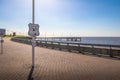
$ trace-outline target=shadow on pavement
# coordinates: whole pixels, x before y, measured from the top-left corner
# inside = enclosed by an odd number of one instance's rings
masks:
[[[28,76],[28,79],[26,80],[34,80],[33,76],[32,76],[34,69],[33,65]]]

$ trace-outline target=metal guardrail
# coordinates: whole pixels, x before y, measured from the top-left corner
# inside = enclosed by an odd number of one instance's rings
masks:
[[[85,43],[75,42],[63,41],[65,42],[61,41],[55,41],[41,40],[36,40],[37,46],[48,47],[54,48],[58,48],[60,50],[64,50],[65,49],[69,51],[77,51],[83,54],[92,54],[102,56],[107,56],[120,58],[120,45],[114,45],[100,44],[91,44]],[[24,43],[29,44],[31,44],[31,40],[30,39],[18,38],[12,38],[11,40]]]

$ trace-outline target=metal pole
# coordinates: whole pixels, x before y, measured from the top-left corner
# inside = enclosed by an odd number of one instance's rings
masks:
[[[1,38],[1,43],[0,41],[1,45],[1,52],[0,52],[2,55],[2,36]]]
[[[34,25],[35,19],[35,0],[32,0],[32,22]]]
[[[33,37],[32,40],[32,67],[34,67],[35,61],[35,37]]]
[[[1,54],[3,54],[3,41],[2,43],[3,40],[1,36]]]
[[[32,37],[32,66],[34,69],[35,59],[35,37]],[[35,21],[35,8],[34,10],[35,6],[34,3],[35,5],[35,0],[32,0],[32,22],[34,25]]]

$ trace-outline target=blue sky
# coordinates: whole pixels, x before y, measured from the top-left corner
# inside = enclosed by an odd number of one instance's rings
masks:
[[[120,0],[35,0],[36,4],[35,23],[39,24],[40,26],[40,30],[41,36],[119,36],[120,38]],[[19,32],[16,34],[26,34],[27,36],[28,29],[28,25],[31,21],[31,4],[32,0],[0,0],[0,28],[6,28],[9,33],[13,31]]]

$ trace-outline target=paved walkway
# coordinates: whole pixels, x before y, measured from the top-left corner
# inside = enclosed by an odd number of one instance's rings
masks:
[[[80,54],[72,53],[61,51],[49,49],[44,48],[36,47],[35,60],[35,66],[34,70],[33,75],[34,80],[120,80],[120,60],[114,60],[105,58],[101,58],[97,57],[84,55]],[[4,48],[4,53],[2,54],[0,54],[0,80],[27,80],[31,69],[31,46],[25,44],[13,42],[8,39],[5,39]]]

